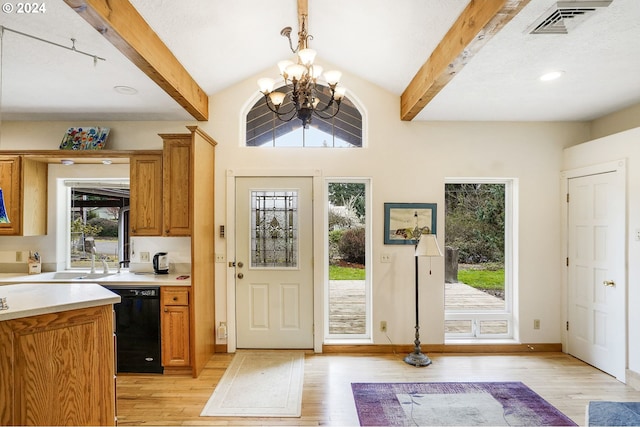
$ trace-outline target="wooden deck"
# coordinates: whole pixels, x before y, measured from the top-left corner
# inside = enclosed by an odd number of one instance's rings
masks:
[[[365,334],[365,282],[356,280],[335,280],[330,282],[329,299],[330,304],[329,323],[329,334]],[[504,300],[471,287],[463,283],[445,284],[445,309],[454,311],[463,307],[467,310],[492,310],[504,308]],[[466,328],[466,324],[460,324],[458,328]],[[453,323],[449,323],[448,328],[454,327]]]

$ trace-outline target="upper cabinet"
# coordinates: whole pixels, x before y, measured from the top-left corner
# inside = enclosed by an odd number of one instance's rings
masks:
[[[181,134],[177,135],[163,135],[163,155],[140,155],[132,156],[130,162],[130,231],[132,236],[190,236],[192,229],[192,217],[191,213],[192,201],[191,157],[192,143],[189,135]]]
[[[192,226],[191,213],[192,209],[193,195],[192,187],[193,183],[192,174],[192,138],[190,134],[179,134],[177,135],[161,135],[163,139],[163,185],[164,201],[163,205],[164,231],[165,236],[191,236]]]
[[[156,155],[133,155],[130,160],[130,234],[136,236],[157,236],[162,235],[163,226],[162,221],[163,190],[162,185],[163,179],[162,154]]]
[[[0,235],[26,236],[43,235],[47,234],[47,176],[48,164],[16,155],[1,155],[0,160],[0,187],[3,192],[6,210],[10,223],[0,223]]]

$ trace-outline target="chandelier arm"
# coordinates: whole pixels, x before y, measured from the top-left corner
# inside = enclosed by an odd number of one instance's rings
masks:
[[[292,105],[292,107],[289,111],[283,112],[282,112],[271,103],[268,95],[264,95],[265,97],[265,102],[267,106],[271,111],[277,115],[286,115],[292,112],[296,111],[296,109],[295,105]]]
[[[324,120],[330,119],[334,117],[339,113],[340,108],[339,104],[338,107],[333,114],[328,114],[330,115],[325,116],[322,114],[326,109],[326,108],[322,110],[313,110],[314,114]]]

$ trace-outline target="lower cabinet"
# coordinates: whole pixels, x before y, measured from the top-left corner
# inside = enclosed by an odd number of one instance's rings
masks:
[[[113,319],[113,309],[111,305],[101,306],[40,315],[0,322],[0,425],[115,425],[115,383]]]
[[[161,287],[161,329],[162,351],[162,364],[165,369],[174,367],[178,368],[191,366],[190,349],[190,317],[189,296],[190,292],[188,287]]]

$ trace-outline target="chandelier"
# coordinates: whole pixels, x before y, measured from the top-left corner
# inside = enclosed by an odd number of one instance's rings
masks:
[[[298,35],[298,42],[295,50],[291,38],[291,27],[285,27],[280,34],[288,39],[291,51],[297,54],[297,62],[286,60],[278,62],[280,74],[284,80],[287,93],[274,91],[275,81],[269,78],[262,78],[258,80],[258,85],[268,107],[281,120],[287,122],[296,117],[302,121],[303,127],[307,128],[314,114],[323,119],[329,119],[335,116],[339,111],[341,102],[345,94],[345,87],[337,87],[342,73],[335,70],[328,71],[323,74],[323,68],[313,63],[317,52],[308,47],[308,42],[314,37],[306,32],[306,15],[302,15],[301,29]],[[330,99],[322,105],[319,96],[322,91],[323,86],[317,83],[321,74],[328,85],[330,92]],[[284,111],[280,109],[283,105],[288,94],[292,103],[291,108]]]

